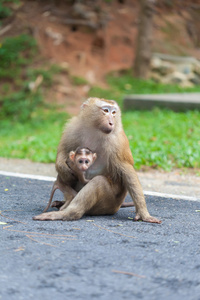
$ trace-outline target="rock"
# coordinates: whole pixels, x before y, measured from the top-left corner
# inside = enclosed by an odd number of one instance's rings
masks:
[[[88,6],[84,4],[80,3],[76,3],[73,5],[73,9],[72,13],[74,17],[84,19],[91,21],[97,22],[97,14]]]
[[[156,57],[152,57],[151,60],[150,64],[151,68],[152,69],[156,69],[160,67],[162,63],[162,60],[161,59]]]
[[[180,87],[185,88],[190,88],[194,87],[194,84],[192,82],[188,81],[184,81],[180,83]]]
[[[200,85],[200,77],[196,75],[193,73],[188,77],[188,78],[190,82],[194,84],[195,85]]]
[[[178,64],[176,65],[176,69],[177,71],[187,75],[192,73],[193,71],[193,64],[187,63],[189,64]]]
[[[154,81],[158,83],[161,83],[162,81],[162,76],[159,74],[155,72],[150,72],[149,76],[148,77]]]
[[[61,85],[60,85],[58,86],[57,86],[56,90],[61,93],[63,94],[70,95],[68,94],[73,94],[73,89],[72,88]]]
[[[200,62],[199,62],[193,66],[195,67],[193,68],[194,72],[195,73],[200,76]]]
[[[43,76],[41,75],[39,75],[34,82],[29,82],[28,86],[31,91],[34,92],[36,91],[43,81]]]
[[[89,85],[84,85],[82,88],[82,93],[85,95],[83,96],[87,96],[87,95],[91,88]]]
[[[63,35],[61,33],[53,31],[50,27],[47,27],[45,30],[46,35],[50,37],[52,40],[53,38],[54,44],[55,45],[59,45],[63,42],[64,38],[63,40]]]
[[[185,81],[187,81],[187,75],[184,74],[180,72],[176,71],[174,72],[168,76],[168,80],[172,83],[175,84],[179,84]]]
[[[91,70],[87,72],[85,78],[86,76],[86,80],[91,84],[94,84],[96,81],[95,75],[94,71]]]
[[[62,62],[58,65],[65,71],[69,71],[69,63],[67,62]]]
[[[172,63],[164,61],[160,60],[162,59],[157,58],[153,58],[152,63],[151,61],[151,65],[152,71],[157,72],[162,75],[166,75],[171,73],[175,71],[175,69]]]
[[[160,82],[166,84],[178,84],[183,87],[192,87],[195,85],[200,85],[200,61],[195,58],[191,57],[174,56],[163,54],[153,54],[151,61],[151,70],[148,77],[152,79],[157,82]]]

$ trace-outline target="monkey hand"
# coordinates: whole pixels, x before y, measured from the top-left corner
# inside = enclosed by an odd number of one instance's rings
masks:
[[[59,211],[57,212],[58,211],[55,211],[51,212],[43,213],[39,215],[33,217],[33,220],[45,221],[46,220],[62,220],[63,218],[63,213]]]
[[[63,201],[54,201],[51,206],[51,207],[55,207],[55,208],[59,209],[63,206],[65,202]]]
[[[145,222],[156,223],[161,224],[162,222],[162,221],[156,218],[149,215],[144,217],[141,217],[139,213],[137,213],[135,217],[135,221],[137,221],[141,220]]]

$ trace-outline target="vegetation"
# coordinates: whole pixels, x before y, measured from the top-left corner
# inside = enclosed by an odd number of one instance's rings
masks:
[[[78,86],[81,85],[88,84],[88,81],[84,78],[77,76],[71,76],[71,80],[73,84]]]
[[[136,168],[138,169],[144,166],[149,166],[155,168],[161,168],[168,171],[173,168],[200,168],[200,138],[199,134],[200,122],[200,112],[194,111],[195,112],[189,111],[186,113],[177,113],[165,110],[154,109],[153,111],[145,111],[127,112],[123,114],[123,122],[126,133],[129,139],[130,145],[134,158]]]
[[[62,133],[63,129],[63,125],[66,121],[67,117],[65,113],[60,113],[52,110],[46,111],[42,109],[38,109],[32,116],[30,120],[24,123],[18,122],[13,122],[9,120],[4,120],[0,122],[0,137],[1,141],[0,146],[0,157],[21,158],[27,158],[33,161],[42,162],[55,162],[56,155],[58,143]]]
[[[22,35],[17,37],[5,39],[0,48],[0,76],[2,84],[0,86],[0,156],[5,157],[9,157],[28,158],[34,161],[47,162],[54,162],[56,157],[57,146],[59,142],[63,127],[67,119],[67,115],[58,111],[56,108],[46,104],[43,99],[46,89],[54,83],[54,75],[62,70],[56,66],[46,66],[38,68],[33,67],[37,51],[37,47],[34,40],[30,36]],[[143,165],[168,170],[175,167],[200,168],[200,153],[199,149],[200,145],[199,131],[200,125],[200,112],[194,111],[189,111],[186,113],[175,113],[171,111],[155,109],[152,111],[145,111],[123,112],[122,118],[125,130],[130,142],[130,146],[134,156],[135,166],[139,170]],[[122,107],[122,99],[125,94],[158,93],[200,91],[200,86],[190,89],[185,89],[175,86],[157,84],[152,81],[144,81],[133,78],[130,72],[125,71],[118,73],[113,73],[106,77],[109,88],[105,90],[98,87],[93,87],[90,92],[90,96],[104,97],[110,99],[116,99]],[[75,84],[85,84],[85,81],[81,78],[73,78]]]
[[[102,89],[99,87],[93,87],[90,91],[90,96],[99,95],[99,97],[104,97],[110,99],[117,99],[121,106],[124,95],[131,94],[151,94],[174,93],[181,93],[200,92],[200,85],[192,88],[183,88],[177,85],[167,85],[156,82],[152,80],[142,80],[137,78],[133,78],[131,70],[126,70],[119,72],[114,72],[110,74],[105,78],[109,86],[109,89]]]
[[[55,106],[45,103],[43,97],[47,88],[53,84],[54,75],[62,71],[58,66],[53,65],[36,68],[31,66],[37,65],[38,50],[34,39],[27,35],[23,34],[19,36],[4,39],[0,47],[0,76],[1,80],[0,91],[0,137],[1,141],[0,146],[0,156],[5,157],[9,157],[28,158],[37,161],[48,162],[55,161],[56,151],[59,138],[62,131],[63,125],[67,118],[67,114],[56,111]]]
[[[153,111],[141,111],[123,112],[122,118],[125,131],[129,139],[131,149],[134,156],[136,170],[143,166],[147,166],[169,170],[173,168],[200,168],[200,139],[199,135],[200,121],[200,112],[196,111],[189,111],[186,113],[177,113],[167,110],[154,109]],[[116,99],[122,108],[122,100],[124,95],[129,94],[148,94],[169,93],[200,92],[200,85],[193,88],[182,88],[177,85],[169,85],[159,84],[149,80],[142,80],[133,78],[130,71],[126,71],[118,73],[113,73],[106,77],[110,88],[107,90],[97,87],[93,87],[90,92],[90,96],[97,96],[112,99]]]
[[[20,1],[16,0],[1,0],[0,5],[0,20],[9,16],[13,13],[12,12],[10,8],[5,6],[5,4],[10,2],[14,3],[18,3]]]
[[[50,86],[53,82],[53,74],[60,72],[60,68],[53,65],[44,69],[32,69],[31,64],[37,53],[37,48],[35,40],[30,36],[23,34],[19,36],[10,38],[6,38],[0,46],[0,80],[3,82],[0,87],[0,119],[12,119],[12,121],[25,122],[29,120],[37,107],[47,107],[43,101],[43,94],[46,88]]]

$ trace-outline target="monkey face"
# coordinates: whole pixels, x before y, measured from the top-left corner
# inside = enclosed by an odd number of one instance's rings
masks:
[[[112,132],[114,130],[115,126],[115,120],[118,110],[117,106],[113,105],[104,105],[100,107],[101,112],[100,114],[100,118],[98,126],[100,130],[104,133],[108,134]]]
[[[83,172],[85,172],[90,166],[92,162],[91,162],[89,158],[82,157],[78,159],[77,158],[76,164],[79,170]]]
[[[82,104],[82,115],[84,119],[87,123],[87,127],[95,128],[106,134],[112,133],[114,129],[115,131],[116,126],[120,127],[121,125],[121,119],[120,121],[121,116],[120,109],[117,103],[113,100],[109,100],[97,98],[90,98]]]

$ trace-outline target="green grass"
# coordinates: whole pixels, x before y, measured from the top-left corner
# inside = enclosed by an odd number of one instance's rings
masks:
[[[54,74],[61,72],[60,68],[53,66],[37,69],[31,67],[34,61],[34,53],[37,53],[37,48],[35,43],[32,38],[25,35],[17,37],[4,39],[0,49],[0,76],[2,80],[0,88],[0,156],[14,158],[28,158],[34,161],[45,162],[55,162],[58,143],[60,139],[67,116],[66,114],[59,112],[55,107],[45,104],[44,99],[45,90],[54,83],[53,78]],[[122,119],[125,131],[129,139],[135,162],[135,166],[138,170],[143,166],[147,166],[169,170],[173,168],[200,168],[200,112],[175,113],[171,111],[154,109],[153,111],[145,111],[123,112]],[[94,96],[117,100],[122,108],[122,100],[125,94],[165,93],[174,92],[200,92],[200,86],[190,89],[184,89],[177,86],[157,84],[152,81],[145,81],[133,78],[130,71],[119,72],[107,75],[108,89],[102,89],[98,87],[93,87],[90,91],[89,96]],[[38,76],[42,76],[43,80],[41,84],[36,91],[30,90],[29,86],[30,82],[35,82]],[[82,78],[74,77],[74,84],[84,84],[86,83]]]
[[[123,113],[123,123],[125,131],[129,139],[130,145],[134,158],[136,169],[140,169],[143,166],[148,166],[156,168],[161,168],[165,170],[170,170],[174,168],[200,168],[200,112],[194,111],[195,112],[190,111],[186,113],[177,113],[170,111],[155,109],[153,111],[147,112],[144,111],[128,112]]]
[[[200,168],[200,112],[175,113],[171,111],[165,111],[156,109],[150,112],[140,111],[123,113],[123,125],[126,133],[129,139],[130,145],[134,158],[136,170],[143,166],[147,166],[169,170],[175,168]],[[38,111],[29,122],[23,123],[14,123],[5,120],[0,122],[0,156],[5,157],[28,158],[34,161],[45,162],[55,162],[57,148],[65,122],[67,119],[67,115],[50,111]]]
[[[19,158],[27,158],[33,161],[49,163],[47,162],[55,162],[58,144],[63,130],[63,127],[67,119],[67,115],[64,113],[60,113],[54,112],[50,110],[44,111],[43,109],[35,112],[29,122],[22,123],[9,121],[6,120],[0,121],[0,157]]]
[[[71,77],[71,82],[75,85],[80,86],[78,85],[83,85],[88,84],[88,81],[84,78],[77,76],[71,76],[70,79]]]

